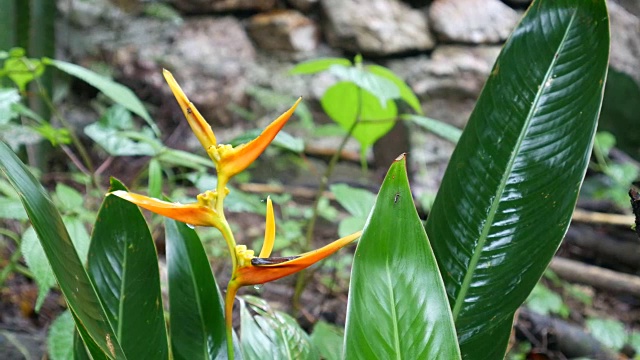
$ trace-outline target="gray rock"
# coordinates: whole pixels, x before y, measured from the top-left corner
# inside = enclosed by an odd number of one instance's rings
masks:
[[[152,98],[147,100],[162,104],[173,104],[173,97],[162,76],[162,68],[167,68],[172,72],[190,99],[198,108],[204,117],[212,123],[229,123],[232,115],[228,105],[246,102],[245,88],[247,84],[245,72],[254,64],[255,52],[252,44],[239,21],[231,17],[188,18],[180,25],[155,19],[140,18],[133,21],[123,21],[123,28],[112,30],[99,26],[81,30],[71,27],[64,29],[73,48],[68,49],[73,61],[90,67],[92,60],[96,57],[105,61],[114,68],[116,77],[139,93],[145,93]]]
[[[276,4],[276,0],[172,0],[175,7],[182,11],[190,13],[223,12],[222,11],[252,10],[263,11],[273,9]]]
[[[427,50],[433,48],[435,43],[428,29],[427,19],[423,12],[413,9],[406,4],[398,0],[321,0],[322,7],[327,17],[327,23],[325,27],[325,33],[328,41],[331,45],[345,50],[373,55],[388,55],[413,50]]]
[[[433,52],[431,57],[421,56],[392,61],[387,64],[393,71],[406,81],[413,90],[424,102],[423,110],[430,117],[445,121],[460,128],[464,126],[479,94],[501,49],[499,46],[483,46],[470,48],[462,46],[451,46],[440,46]]]
[[[435,0],[429,9],[429,17],[431,25],[439,40],[447,42],[453,42],[477,44],[483,44],[498,43],[506,40],[512,30],[516,25],[520,17],[517,12],[498,0]]]
[[[249,34],[258,47],[271,51],[312,51],[318,46],[319,38],[319,30],[314,21],[294,10],[284,10],[276,12],[262,13],[254,16],[250,18],[247,26]]]
[[[609,7],[612,2],[619,5],[632,14],[636,16],[640,16],[640,1],[636,0],[608,0],[607,2]]]
[[[120,18],[124,15],[122,11],[107,0],[89,0],[76,2],[72,2],[67,0],[58,0],[56,5],[60,14],[72,24],[81,28],[89,28],[101,22],[110,22],[116,19]]]
[[[610,66],[617,70],[630,76],[640,85],[640,56],[640,19],[629,12],[619,5],[611,1],[607,2],[610,17],[611,39]]]
[[[318,4],[319,0],[288,0],[287,2],[294,8],[303,12],[308,12],[314,9]]]

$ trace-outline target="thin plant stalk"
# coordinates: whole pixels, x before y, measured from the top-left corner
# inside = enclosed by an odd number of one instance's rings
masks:
[[[356,127],[362,121],[361,117],[362,103],[362,89],[358,86],[358,107],[355,120],[343,138],[341,142],[331,158],[323,175],[320,180],[320,183],[317,189],[312,209],[312,215],[306,229],[304,249],[302,250],[305,252],[310,250],[312,245],[312,241],[316,223],[319,216],[319,205],[337,163],[343,150]],[[306,286],[308,277],[307,270],[303,270],[298,273],[296,279],[296,283],[292,301],[294,309],[299,310],[300,306],[300,298]],[[313,270],[309,270],[311,275]]]

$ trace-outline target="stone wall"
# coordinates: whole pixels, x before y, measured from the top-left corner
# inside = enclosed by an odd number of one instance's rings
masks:
[[[59,23],[60,56],[89,67],[96,62],[107,62],[115,71],[115,77],[135,89],[143,99],[159,106],[160,115],[172,99],[160,73],[163,67],[171,70],[192,100],[210,122],[219,126],[230,126],[237,117],[228,105],[250,106],[252,102],[246,91],[252,86],[264,87],[286,95],[302,96],[312,104],[333,80],[322,74],[308,77],[290,76],[286,73],[298,62],[325,56],[351,56],[362,53],[366,60],[386,65],[407,81],[420,98],[425,112],[429,116],[462,128],[503,44],[530,2],[525,0],[260,0],[173,0],[172,4],[181,16],[145,15],[142,7],[123,10],[104,0],[60,1],[58,5],[63,17]],[[640,84],[640,24],[637,1],[621,0],[621,4],[609,0],[612,31],[612,67],[631,76]],[[440,162],[448,157],[451,147],[433,138],[421,137],[410,141],[430,150],[412,157],[415,163]]]

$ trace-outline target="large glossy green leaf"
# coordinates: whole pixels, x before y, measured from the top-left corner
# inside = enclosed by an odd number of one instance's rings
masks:
[[[504,356],[514,313],[526,298],[546,268],[566,232],[588,162],[602,98],[608,62],[609,39],[607,11],[604,0],[540,0],[533,3],[501,52],[449,163],[426,226],[446,287],[464,359],[498,359]]]
[[[156,248],[144,218],[137,206],[114,195],[106,195],[98,214],[92,236],[89,251],[88,270],[107,312],[108,318],[126,355],[131,359],[167,359],[169,355],[166,329],[163,312]],[[127,190],[118,180],[112,178],[110,191]]]
[[[185,224],[169,219],[165,219],[166,243],[166,252],[169,282],[170,326],[172,352],[175,359],[193,360],[226,358],[226,342],[223,303],[217,285],[201,242],[195,231]]]
[[[355,252],[349,292],[344,359],[459,359],[460,355],[453,322],[443,283],[430,245],[412,199],[406,171],[405,157],[393,163],[383,183],[366,227]]]
[[[94,342],[99,350],[104,353],[105,357],[122,359],[126,358],[108,321],[105,311],[64,226],[62,219],[46,192],[24,165],[4,143],[0,141],[0,169],[17,191],[41,243],[62,292],[72,313],[74,313],[77,327],[83,330],[81,333],[85,341]]]

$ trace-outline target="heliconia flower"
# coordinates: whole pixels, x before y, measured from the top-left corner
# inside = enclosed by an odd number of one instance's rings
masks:
[[[181,204],[164,201],[138,194],[120,190],[110,193],[148,210],[163,216],[195,226],[209,226],[219,228],[221,227],[221,220],[214,207],[217,196],[216,191],[207,191],[197,196],[197,202],[190,204]]]
[[[188,99],[170,72],[164,69],[163,74],[185,115],[192,130],[215,164],[218,175],[218,181],[224,186],[230,178],[247,168],[267,147],[286,123],[294,112],[301,100],[300,97],[291,108],[267,126],[259,136],[250,142],[234,147],[230,145],[218,145],[214,134],[210,126],[195,107]]]
[[[254,256],[254,251],[249,249],[244,245],[235,246],[237,265],[233,270],[232,277],[228,284],[225,302],[225,316],[228,340],[232,326],[232,314],[234,298],[239,288],[243,286],[263,284],[298,272],[326,258],[357,239],[361,236],[362,230],[337,240],[321,248],[295,256],[283,257],[269,257],[272,250],[275,237],[275,219],[271,199],[267,197],[267,209],[265,239],[259,258]],[[228,342],[229,347],[232,343]]]
[[[272,202],[268,196],[267,201],[267,207],[265,237],[263,247],[260,253],[259,257],[254,257],[254,250],[248,250],[245,245],[239,245],[235,247],[237,262],[237,267],[233,272],[231,281],[241,286],[261,284],[279,279],[300,271],[327,257],[358,238],[362,232],[357,232],[335,241],[319,249],[295,256],[285,257],[269,257],[274,245],[275,233],[275,220]]]

